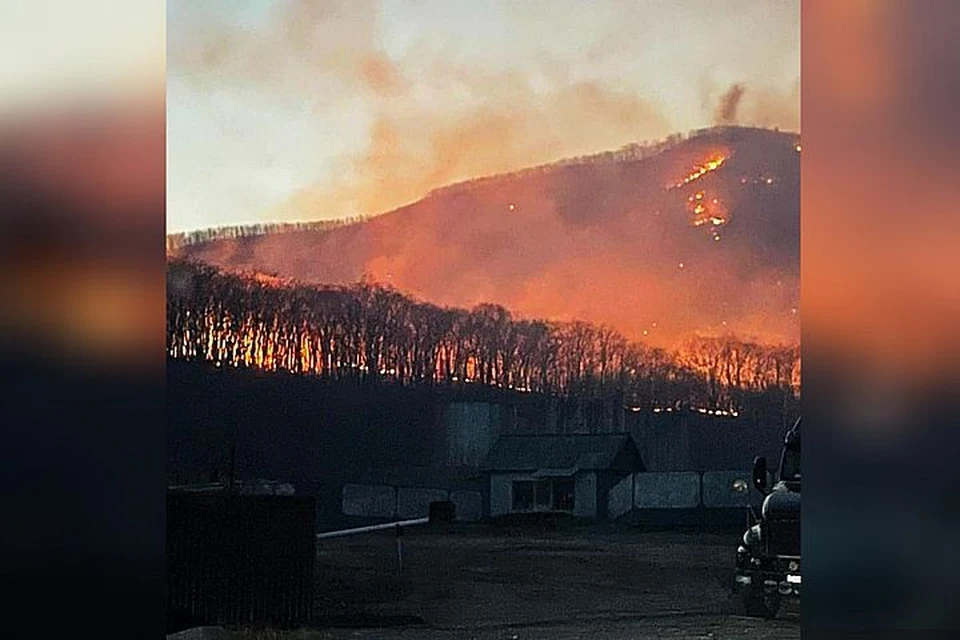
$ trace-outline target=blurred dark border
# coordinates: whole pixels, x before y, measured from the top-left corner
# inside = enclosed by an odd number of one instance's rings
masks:
[[[803,136],[802,199],[803,401],[806,445],[803,514],[804,598],[802,609],[803,635],[850,630],[925,632],[960,628],[960,514],[958,494],[960,440],[957,321],[960,303],[956,257],[960,228],[955,211],[960,87],[960,6],[948,0],[818,2],[802,1]]]
[[[9,626],[30,637],[163,638],[165,609],[164,514],[165,495],[164,282],[165,107],[162,82],[127,88],[112,84],[109,97],[94,90],[34,99],[20,94],[16,105],[0,104],[0,355],[0,408],[3,426],[0,438],[0,602]],[[92,38],[113,27],[107,22],[75,26]],[[51,75],[46,82],[55,89],[60,79]],[[101,20],[91,6],[91,19]]]

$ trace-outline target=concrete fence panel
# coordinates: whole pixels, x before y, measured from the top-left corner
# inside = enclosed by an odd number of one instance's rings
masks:
[[[437,501],[447,501],[449,493],[445,490],[425,488],[411,488],[406,487],[397,489],[397,514],[400,519],[408,519],[429,516],[429,503]]]
[[[348,484],[343,486],[342,495],[342,510],[345,515],[375,518],[393,518],[396,512],[397,504],[397,491],[391,486],[377,486]]]
[[[662,472],[658,473],[638,473],[634,475],[634,506],[639,509],[652,508],[656,509],[673,508],[679,509],[686,508],[697,508],[700,504],[701,479],[699,472]]]
[[[714,471],[704,473],[702,481],[702,498],[704,506],[718,508],[747,506],[752,490],[752,474],[748,471]],[[734,483],[738,480],[745,482],[746,490],[738,493],[734,488]]]
[[[465,522],[475,522],[481,520],[483,515],[483,502],[482,493],[475,491],[467,491],[454,491],[450,493],[450,500],[456,506],[455,520]]]

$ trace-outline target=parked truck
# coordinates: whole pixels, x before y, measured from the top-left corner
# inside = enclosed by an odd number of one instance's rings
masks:
[[[752,477],[754,488],[764,496],[759,514],[752,507],[748,507],[747,529],[737,550],[736,561],[735,588],[744,613],[750,616],[770,618],[775,617],[784,598],[799,598],[801,586],[800,521],[801,449],[799,418],[785,436],[779,466],[773,474],[769,473],[766,459],[762,456],[755,459]]]

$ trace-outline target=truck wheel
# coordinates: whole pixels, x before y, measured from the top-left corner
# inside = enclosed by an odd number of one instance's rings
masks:
[[[765,595],[761,589],[749,588],[741,592],[740,603],[740,607],[744,615],[752,617],[758,617],[770,619],[775,618],[779,610],[780,604],[780,598],[778,594],[773,594]]]

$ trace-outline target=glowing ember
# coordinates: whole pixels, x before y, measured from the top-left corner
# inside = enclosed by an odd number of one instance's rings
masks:
[[[719,197],[708,198],[706,192],[699,191],[688,199],[688,209],[691,216],[690,224],[695,227],[699,227],[709,223],[716,227],[727,223],[729,217],[726,208]]]

